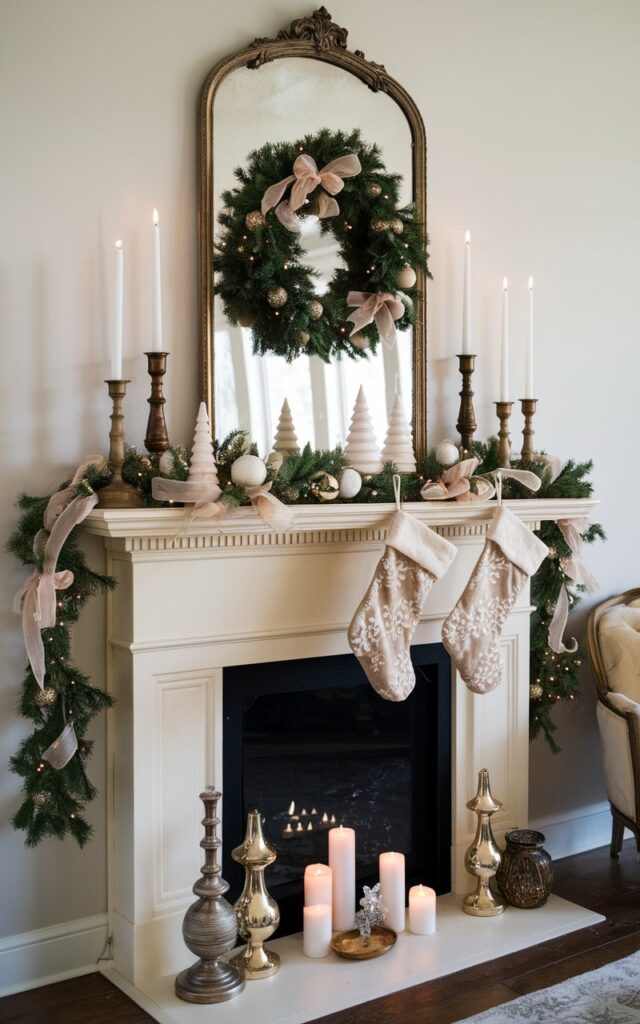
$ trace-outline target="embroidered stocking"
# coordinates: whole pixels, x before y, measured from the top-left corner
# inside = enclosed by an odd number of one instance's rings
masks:
[[[424,601],[434,581],[444,575],[456,553],[454,545],[408,514],[399,510],[394,513],[388,533],[384,553],[376,568],[373,579],[351,622],[348,633],[350,647],[360,662],[372,686],[385,699],[398,701],[405,700],[415,686],[415,675],[410,656],[410,643],[418,623]]]
[[[499,641],[504,623],[527,579],[536,572],[548,552],[547,548],[526,525],[505,507],[499,507],[489,528],[483,551],[465,588],[455,607],[443,624],[442,635],[443,642],[467,686],[477,693],[490,692],[502,681],[502,668]]]

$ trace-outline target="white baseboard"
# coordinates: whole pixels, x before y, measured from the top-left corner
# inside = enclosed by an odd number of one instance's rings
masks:
[[[611,814],[608,802],[604,802],[581,808],[571,812],[566,812],[530,821],[530,827],[543,833],[546,838],[545,847],[551,856],[555,860],[611,844]],[[625,837],[631,834],[625,831]]]
[[[0,939],[0,997],[100,970],[97,961],[104,949],[108,932],[107,914],[100,914]]]

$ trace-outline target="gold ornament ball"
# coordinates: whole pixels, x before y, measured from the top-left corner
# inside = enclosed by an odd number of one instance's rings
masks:
[[[402,221],[398,217],[389,223],[391,228],[396,235],[402,234],[404,229],[404,225]]]
[[[139,459],[139,464],[141,468],[148,469],[151,467],[151,460],[147,457],[144,456]]]
[[[318,300],[313,300],[310,304],[309,309],[310,315],[313,320],[318,320],[323,314],[324,309],[322,303]]]
[[[304,331],[300,331],[297,336],[296,340],[298,345],[301,347],[303,347],[307,345],[310,339],[310,334]]]
[[[255,210],[248,213],[245,218],[245,223],[247,228],[252,231],[265,224],[265,218],[260,210]]]
[[[535,700],[541,699],[543,695],[543,688],[541,684],[537,683],[531,683],[530,686],[530,699]]]
[[[42,792],[35,792],[32,798],[33,802],[36,807],[43,807],[47,802],[49,798],[47,793]]]
[[[52,688],[44,688],[43,690],[39,690],[35,698],[36,705],[40,707],[50,707],[54,705],[57,699],[57,691]]]
[[[379,233],[385,231],[389,226],[389,222],[381,219],[376,219],[372,221],[371,227],[373,231]]]
[[[370,340],[366,335],[360,332],[357,332],[349,338],[350,343],[356,348],[362,351],[367,350],[370,346]]]
[[[415,285],[417,278],[415,270],[409,266],[405,266],[397,272],[395,280],[398,287],[404,289],[411,288]]]
[[[255,324],[255,319],[252,314],[247,312],[248,313],[243,313],[238,316],[238,323],[240,327],[247,328],[252,328]]]
[[[330,501],[336,499],[339,494],[339,485],[337,479],[332,475],[321,470],[311,475],[311,490],[323,501]]]
[[[288,294],[285,288],[281,286],[269,290],[267,297],[270,306],[275,309],[280,309],[285,305],[288,299]]]
[[[367,192],[370,197],[374,198],[378,198],[382,193],[382,189],[381,185],[376,182],[370,182],[367,186]]]

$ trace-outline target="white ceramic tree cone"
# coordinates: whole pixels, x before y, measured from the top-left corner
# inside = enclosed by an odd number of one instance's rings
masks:
[[[358,392],[355,403],[345,450],[347,464],[363,474],[374,474],[380,472],[383,466],[383,460],[374,434],[364,390],[361,386]]]
[[[195,482],[205,484],[209,486],[218,484],[218,475],[213,453],[213,448],[210,423],[205,403],[203,401],[200,405],[196,422],[188,479],[190,483]]]
[[[285,454],[299,454],[300,450],[291,412],[287,399],[285,398],[283,402],[274,440],[273,451]]]
[[[396,396],[389,421],[387,434],[382,453],[383,462],[391,462],[395,464],[400,472],[416,473],[416,463],[413,446],[411,429],[405,416],[400,395],[396,393]]]

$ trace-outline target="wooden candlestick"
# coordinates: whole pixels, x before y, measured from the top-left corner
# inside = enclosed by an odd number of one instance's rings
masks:
[[[500,422],[498,453],[501,468],[510,468],[511,447],[510,442],[509,424],[513,403],[509,401],[499,401],[495,403],[498,417]]]
[[[145,447],[149,453],[161,454],[169,448],[169,443],[163,407],[166,401],[163,395],[163,378],[166,372],[166,363],[168,352],[145,352],[148,362],[148,372],[151,378],[151,392],[148,402],[150,407],[145,440]]]
[[[521,457],[523,462],[531,462],[534,454],[533,441],[534,432],[532,424],[534,415],[536,411],[537,399],[530,398],[520,399],[522,411],[524,417],[525,423],[523,431],[523,441]]]
[[[458,354],[459,367],[462,378],[462,389],[460,393],[461,402],[456,427],[460,435],[463,449],[468,451],[471,447],[474,434],[477,428],[473,404],[473,397],[474,393],[471,387],[471,378],[474,371],[475,354]]]
[[[133,508],[142,506],[142,498],[137,488],[125,482],[122,477],[122,468],[124,463],[125,441],[123,404],[128,380],[112,380],[106,380],[109,395],[112,400],[111,427],[109,435],[110,439],[110,446],[108,462],[112,475],[111,482],[99,491],[99,506],[107,508]]]
[[[200,879],[193,885],[193,892],[198,898],[187,910],[183,924],[183,937],[188,949],[200,958],[189,968],[181,972],[176,979],[175,990],[177,996],[186,1001],[203,1004],[216,1003],[232,999],[245,989],[245,982],[242,972],[235,966],[224,961],[222,957],[234,948],[238,933],[236,914],[232,906],[224,897],[230,886],[221,876],[221,868],[217,861],[217,852],[222,842],[217,833],[218,823],[217,806],[222,794],[209,786],[200,796],[205,808],[205,816],[202,821],[206,833],[199,844],[205,851],[205,862]]]

